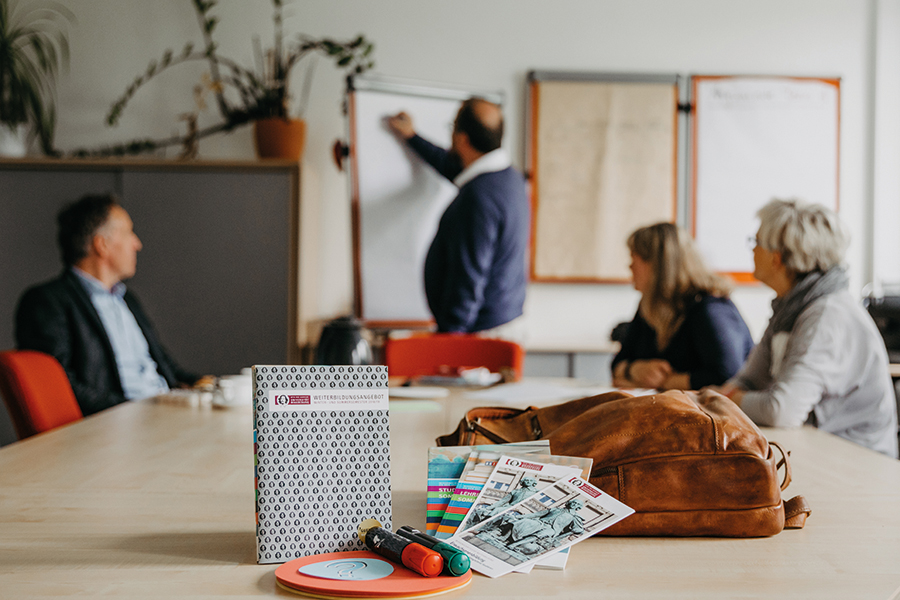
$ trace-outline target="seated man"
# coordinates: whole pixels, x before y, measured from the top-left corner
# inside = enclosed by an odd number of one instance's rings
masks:
[[[31,288],[24,293],[18,304],[15,320],[15,335],[18,348],[40,351],[55,356],[65,370],[84,416],[89,415],[123,402],[159,394],[179,384],[194,383],[198,377],[181,369],[164,350],[151,324],[134,295],[127,291],[122,281],[135,275],[137,253],[142,247],[128,214],[111,195],[103,196],[86,196],[64,208],[58,215],[58,240],[65,268],[58,278]]]

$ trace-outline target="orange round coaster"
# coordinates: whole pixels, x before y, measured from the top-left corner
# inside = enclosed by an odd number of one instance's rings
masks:
[[[311,576],[300,572],[299,568],[316,563],[325,563],[338,560],[350,560],[371,559],[388,562],[380,555],[367,551],[351,551],[322,554],[295,559],[284,564],[276,569],[275,574],[278,584],[286,589],[317,598],[419,598],[443,593],[458,589],[468,584],[473,576],[471,570],[459,577],[442,575],[437,577],[424,577],[408,569],[402,565],[391,563],[394,568],[393,573],[378,579],[355,581],[349,581]]]

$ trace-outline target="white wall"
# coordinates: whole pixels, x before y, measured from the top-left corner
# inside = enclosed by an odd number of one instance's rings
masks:
[[[882,194],[877,205],[892,221],[884,227],[894,232],[900,187],[897,183],[898,116],[896,99],[900,77],[894,52],[900,39],[899,0],[679,0],[458,0],[451,2],[432,0],[303,0],[289,4],[288,31],[347,38],[361,32],[376,42],[377,74],[482,88],[502,88],[508,96],[506,145],[521,167],[524,120],[524,76],[529,69],[547,69],[724,74],[787,74],[842,77],[841,162],[841,212],[855,236],[849,257],[853,289],[860,289],[872,268],[873,193]],[[180,49],[185,41],[201,41],[189,0],[68,0],[79,21],[72,31],[72,65],[60,88],[58,145],[65,149],[144,136],[160,136],[179,131],[178,113],[192,108],[191,89],[205,71],[202,64],[156,78],[129,107],[117,129],[102,126],[105,111],[126,85],[166,48]],[[306,272],[302,276],[301,300],[310,314],[327,317],[350,311],[352,297],[349,193],[346,179],[330,161],[330,145],[345,133],[340,108],[344,83],[337,72],[323,64],[318,69],[309,114],[303,189]],[[532,284],[526,308],[531,342],[540,345],[605,340],[613,324],[632,317],[638,296],[626,286]],[[263,0],[224,0],[213,10],[222,19],[216,34],[222,53],[250,64],[252,34],[271,40],[270,4]],[[203,140],[200,151],[203,158],[254,156],[249,127],[240,131]],[[735,298],[757,337],[768,319],[770,293],[758,287],[739,290]],[[883,120],[892,136],[881,138],[876,162],[874,134]],[[210,122],[215,114],[211,106],[203,118]],[[888,17],[876,24],[876,11]]]
[[[873,101],[874,106],[873,187],[874,196],[873,217],[873,282],[900,285],[900,201],[900,97],[900,34],[900,0],[880,0],[877,5],[877,36],[873,42],[875,47]]]

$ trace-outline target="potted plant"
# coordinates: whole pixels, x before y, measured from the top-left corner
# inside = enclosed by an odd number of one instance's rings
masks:
[[[55,124],[55,84],[58,71],[68,58],[68,43],[64,22],[73,20],[72,12],[57,3],[27,8],[21,6],[11,7],[10,0],[0,0],[0,156],[25,156],[29,136],[37,136],[44,152],[49,155],[57,154],[53,148],[53,135]]]
[[[314,39],[301,35],[291,41],[285,40],[283,30],[283,0],[273,0],[274,46],[264,51],[258,39],[254,39],[255,69],[247,68],[220,54],[212,35],[219,20],[211,12],[217,0],[192,0],[203,37],[203,49],[197,49],[189,42],[178,55],[168,49],[158,61],[151,62],[146,71],[137,77],[111,107],[106,119],[108,125],[116,125],[128,102],[140,88],[156,75],[181,63],[200,60],[208,62],[210,71],[205,87],[213,92],[222,122],[202,129],[194,127],[190,141],[252,122],[256,127],[257,150],[260,157],[279,157],[299,160],[305,134],[305,123],[301,120],[307,104],[315,64],[310,60],[302,60],[315,54],[322,54],[333,60],[338,68],[359,74],[375,65],[371,59],[373,44],[360,35],[351,40]],[[84,154],[117,154],[134,153],[186,142],[186,138],[176,137],[160,140],[140,140],[95,152],[80,152]],[[301,84],[296,119],[292,119],[291,73],[302,61],[306,68]]]

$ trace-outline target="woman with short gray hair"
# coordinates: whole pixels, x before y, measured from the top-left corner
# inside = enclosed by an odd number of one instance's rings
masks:
[[[734,401],[757,423],[765,426],[792,427],[809,424],[895,458],[898,454],[897,411],[884,342],[872,319],[848,291],[848,277],[841,263],[850,239],[836,214],[824,207],[795,200],[772,200],[759,211],[760,227],[754,242],[754,276],[776,292],[771,319],[761,341],[753,350],[741,370],[719,390]]]

